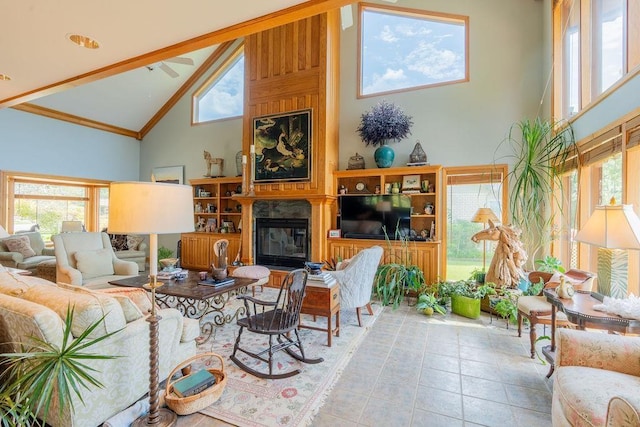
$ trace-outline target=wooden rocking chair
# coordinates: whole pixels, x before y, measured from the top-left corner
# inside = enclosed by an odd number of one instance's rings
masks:
[[[277,379],[284,378],[299,374],[302,370],[298,369],[280,374],[273,374],[273,357],[276,352],[284,350],[292,357],[300,361],[313,364],[322,362],[323,358],[311,359],[305,357],[303,346],[298,333],[299,318],[307,280],[307,272],[303,269],[297,269],[290,272],[282,282],[276,301],[263,301],[247,295],[237,297],[243,300],[248,317],[238,319],[237,323],[240,327],[231,358],[234,363],[247,372],[261,378]],[[250,332],[261,334],[269,336],[268,347],[258,352],[251,351],[240,346],[241,336],[245,328]],[[268,364],[268,373],[258,371],[248,366],[236,357],[236,351],[241,351],[247,355]],[[289,337],[291,332],[295,334],[294,338]],[[298,352],[291,348],[297,346]],[[275,337],[278,343],[273,343]]]

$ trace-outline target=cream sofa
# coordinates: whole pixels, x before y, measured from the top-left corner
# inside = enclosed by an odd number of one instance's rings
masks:
[[[52,236],[56,259],[56,274],[58,282],[81,286],[91,289],[110,288],[108,282],[126,277],[138,275],[138,265],[134,262],[121,260],[116,257],[107,234],[103,232],[82,232],[78,233],[63,233]]]
[[[559,329],[556,334],[558,347],[556,354],[552,404],[552,416],[553,426],[640,426],[639,412],[640,404],[640,337],[620,336],[603,333],[566,329]]]
[[[37,267],[41,262],[55,259],[54,253],[53,249],[45,248],[45,244],[40,233],[36,232],[26,232],[13,235],[0,239],[0,265],[31,271],[35,275],[37,271]],[[28,239],[27,245],[21,245],[22,252],[18,251],[11,251],[7,246],[8,242],[17,239]]]
[[[108,234],[116,257],[122,260],[136,262],[141,272],[146,270],[146,253],[147,245],[144,240],[143,236],[133,235],[118,235]]]
[[[14,275],[0,266],[0,324],[5,342],[28,344],[32,336],[56,345],[61,345],[63,333],[63,320],[69,303],[75,307],[72,332],[76,336],[106,313],[102,326],[92,332],[94,338],[112,331],[120,331],[90,348],[92,353],[117,356],[114,360],[87,360],[82,362],[97,370],[94,375],[105,387],[81,391],[84,403],[74,396],[75,413],[68,407],[63,408],[60,415],[54,399],[46,422],[53,427],[64,426],[90,427],[98,425],[133,404],[147,393],[149,388],[149,325],[143,312],[152,306],[142,289],[123,289],[123,294],[114,294],[109,291],[92,291],[79,287],[54,283],[35,277]],[[196,354],[195,338],[200,334],[197,321],[183,318],[176,309],[161,309],[159,313],[159,373],[161,382],[179,363]],[[133,295],[137,296],[133,299],[123,295]],[[19,351],[16,344],[12,351]]]

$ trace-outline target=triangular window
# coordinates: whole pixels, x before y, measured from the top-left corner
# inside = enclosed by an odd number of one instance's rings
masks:
[[[244,56],[243,45],[240,45],[221,65],[214,73],[195,93],[193,97],[193,123],[200,123],[230,118],[241,117],[243,113],[244,75]]]

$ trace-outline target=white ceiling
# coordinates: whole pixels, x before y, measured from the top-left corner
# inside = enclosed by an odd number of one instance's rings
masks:
[[[308,6],[336,7],[349,2],[341,0],[237,0],[230,1],[198,0],[169,1],[165,0],[117,0],[80,2],[69,0],[44,1],[40,0],[21,0],[17,1],[3,1],[0,17],[0,73],[12,78],[8,81],[0,81],[0,108],[26,102],[135,131],[139,131],[215,49],[211,35],[222,29],[301,4]],[[173,79],[158,68],[150,72],[144,65],[176,56],[191,57],[196,65],[168,64],[180,75]],[[100,43],[100,49],[92,50],[77,47],[65,38],[71,32],[91,37]],[[115,70],[127,72],[111,76]],[[93,82],[89,81],[105,76],[109,77]]]

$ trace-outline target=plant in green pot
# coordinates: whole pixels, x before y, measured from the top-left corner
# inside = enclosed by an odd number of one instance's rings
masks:
[[[472,319],[476,319],[480,317],[481,300],[486,296],[495,293],[495,289],[488,284],[478,285],[475,281],[467,280],[462,280],[453,283],[451,291],[451,309],[453,313]]]
[[[376,165],[380,168],[387,168],[392,166],[395,156],[393,149],[387,145],[388,143],[401,140],[409,135],[412,124],[412,117],[405,114],[401,108],[392,103],[382,100],[361,116],[361,120],[357,130],[360,137],[367,147],[368,145],[378,146],[374,154]]]

